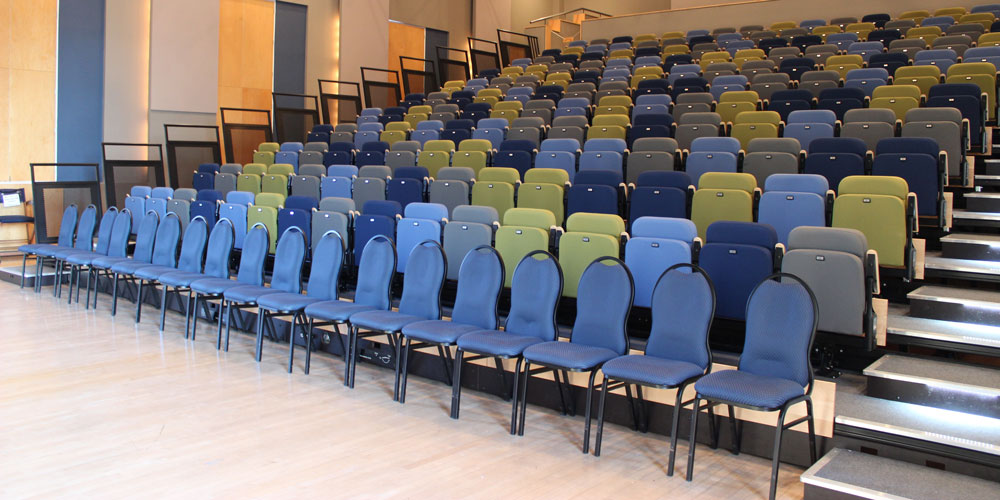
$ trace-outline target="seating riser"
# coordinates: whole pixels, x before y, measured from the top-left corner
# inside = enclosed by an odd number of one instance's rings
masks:
[[[979,394],[973,392],[941,387],[935,387],[917,382],[898,380],[875,376],[868,376],[866,394],[873,397],[890,400],[904,402],[986,416],[993,418],[1000,418],[1000,397],[995,395]]]

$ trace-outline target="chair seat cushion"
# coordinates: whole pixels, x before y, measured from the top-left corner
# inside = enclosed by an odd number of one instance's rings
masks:
[[[78,252],[89,252],[86,250],[70,247],[58,247],[50,252],[49,256],[53,257],[57,259],[64,260],[70,255],[74,254]]]
[[[458,339],[457,344],[462,350],[483,354],[506,357],[519,357],[527,347],[544,341],[534,336],[524,336],[497,330],[480,330],[463,335]]]
[[[579,344],[568,342],[552,341],[533,345],[525,349],[523,355],[527,361],[548,366],[574,370],[587,370],[598,367],[605,362],[621,355],[610,349]]]
[[[189,285],[193,291],[203,294],[221,294],[230,288],[246,285],[234,280],[219,278],[206,278],[193,281]]]
[[[794,381],[778,378],[762,376],[740,370],[725,370],[709,374],[697,381],[695,385],[696,390],[701,397],[735,403],[743,405],[771,409],[779,408],[788,401],[804,394],[804,388]]]
[[[170,273],[177,272],[177,269],[169,266],[151,265],[148,265],[137,268],[133,274],[138,278],[146,280],[158,280],[160,276]]]
[[[268,294],[281,293],[281,291],[261,286],[249,285],[242,285],[235,287],[229,288],[224,291],[224,296],[225,300],[240,303],[256,303],[257,299]]]
[[[331,300],[308,305],[304,311],[307,317],[325,321],[347,322],[353,314],[375,310],[372,306],[350,302],[335,300]]]
[[[79,251],[79,252],[68,254],[65,259],[66,262],[76,265],[89,265],[96,259],[107,256],[93,252]]]
[[[68,250],[72,250],[72,247],[64,247],[56,245],[44,245],[38,245],[38,247],[34,250],[34,254],[46,257],[54,257],[58,252]]]
[[[133,274],[139,268],[152,265],[150,262],[141,262],[130,259],[118,262],[111,266],[111,271],[120,274]]]
[[[53,246],[48,244],[26,244],[18,247],[18,251],[23,253],[34,254],[39,248]]]
[[[173,270],[173,272],[166,273],[159,276],[158,279],[162,285],[177,287],[186,287],[191,285],[195,281],[209,278],[205,275],[200,273],[195,273]]]
[[[91,266],[102,269],[111,269],[114,265],[124,261],[131,260],[125,257],[113,257],[105,256],[96,258],[91,261]]]
[[[350,319],[352,324],[363,329],[379,331],[392,332],[400,331],[406,325],[417,322],[427,320],[427,318],[404,314],[394,311],[375,310],[377,311],[367,311],[354,314]]]
[[[704,369],[692,363],[643,355],[627,355],[610,360],[601,367],[605,376],[615,379],[636,382],[651,386],[674,387],[691,378],[704,374]]]
[[[478,327],[471,325],[442,320],[428,320],[426,321],[420,321],[406,325],[402,330],[404,336],[421,341],[448,345],[453,344],[463,335],[481,329]]]
[[[257,299],[257,303],[259,307],[273,311],[301,311],[310,305],[322,301],[320,299],[309,297],[305,295],[282,292],[264,295]]]

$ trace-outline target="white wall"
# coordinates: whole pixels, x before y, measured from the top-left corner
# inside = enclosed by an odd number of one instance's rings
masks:
[[[390,8],[390,0],[341,0],[340,17],[340,79],[361,83],[360,66],[385,67],[388,60],[388,24]]]
[[[150,88],[149,107],[154,110],[214,113],[218,107],[218,68],[220,9],[219,0],[152,0],[150,43]]]
[[[106,0],[104,119],[104,140],[119,142],[145,142],[148,136],[149,82],[149,54],[150,0]]]
[[[496,29],[502,29],[511,30],[512,8],[512,0],[474,0],[472,9],[473,21],[473,36],[480,39],[493,40],[496,38]]]
[[[389,18],[398,21],[411,25],[436,29],[449,32],[449,46],[457,49],[468,50],[468,38],[472,33],[472,0],[390,0]]]

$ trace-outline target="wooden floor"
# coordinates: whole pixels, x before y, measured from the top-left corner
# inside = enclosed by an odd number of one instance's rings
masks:
[[[285,373],[286,349],[266,342],[263,363],[254,363],[252,337],[237,334],[228,353],[217,352],[205,326],[197,343],[183,340],[183,316],[169,312],[165,334],[157,333],[155,309],[147,306],[142,324],[134,325],[131,302],[122,301],[116,319],[110,318],[108,297],[102,294],[97,312],[53,298],[49,287],[40,294],[0,281],[0,317],[3,342],[0,351],[0,497],[9,498],[69,496],[110,498],[161,497],[301,497],[309,494],[336,497],[489,498],[586,497],[766,499],[770,464],[766,459],[699,446],[694,481],[665,477],[668,441],[664,436],[636,433],[622,426],[607,425],[601,458],[580,453],[583,417],[565,417],[538,407],[528,407],[525,437],[508,436],[509,405],[497,398],[470,391],[463,393],[462,420],[449,419],[450,388],[413,376],[405,406],[391,401],[392,375],[390,371],[361,363],[354,391],[342,387],[342,359],[324,355],[313,357],[311,376],[302,375],[302,356],[298,356],[294,375]],[[801,498],[800,468],[783,464],[778,497]],[[678,474],[686,467],[686,440],[679,445]]]

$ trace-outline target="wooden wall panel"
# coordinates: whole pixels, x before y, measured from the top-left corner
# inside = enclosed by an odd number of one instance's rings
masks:
[[[388,60],[386,68],[395,71],[400,71],[400,56],[419,58],[425,58],[425,29],[421,27],[395,22],[389,22]]]
[[[55,72],[18,69],[11,69],[9,77],[9,115],[11,124],[8,150],[9,166],[9,174],[12,180],[30,181],[29,162],[51,162],[55,160],[55,137],[54,133],[55,111]]]
[[[220,0],[219,76],[218,101],[220,107],[271,109],[271,92],[273,80],[274,2],[266,0]],[[255,147],[256,144],[236,143],[233,150],[239,151]],[[216,119],[221,127],[221,115]]]

